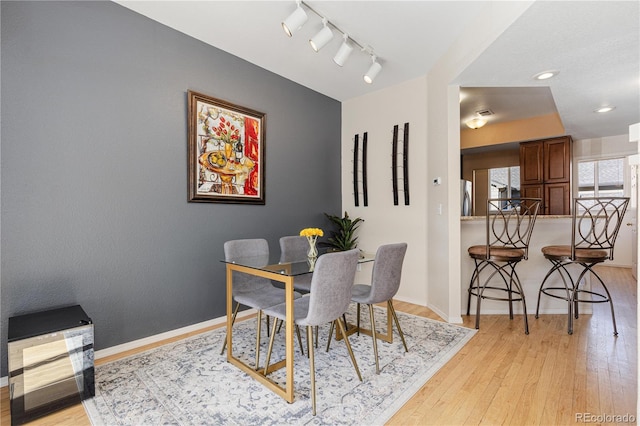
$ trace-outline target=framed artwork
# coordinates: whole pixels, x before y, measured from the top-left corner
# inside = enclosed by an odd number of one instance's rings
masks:
[[[188,162],[189,202],[207,202],[265,204],[264,183],[264,164],[265,114],[251,109],[240,106],[196,92],[188,91]]]

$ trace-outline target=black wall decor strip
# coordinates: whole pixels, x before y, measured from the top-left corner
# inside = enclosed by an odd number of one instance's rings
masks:
[[[398,129],[399,125],[395,125],[393,131],[392,154],[392,177],[393,193],[393,197],[394,205],[398,205],[398,188],[397,177],[398,179],[397,170],[397,161]]]
[[[363,198],[363,202],[364,206],[368,206],[368,200],[367,177],[367,155],[368,133],[364,132],[363,136],[362,149],[362,178]]]
[[[354,151],[353,162],[353,176],[354,198],[354,205],[359,207],[359,199],[358,176],[358,162],[359,140],[359,135],[356,133],[354,141],[354,148],[353,153]]]
[[[409,181],[408,164],[408,160],[409,128],[409,123],[405,123],[404,126],[403,149],[403,173],[404,195],[405,205],[409,205]]]

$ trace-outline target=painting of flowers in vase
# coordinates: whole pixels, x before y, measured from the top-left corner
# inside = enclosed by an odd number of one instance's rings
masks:
[[[189,202],[214,202],[264,204],[264,138],[265,114],[260,112],[189,90],[188,114],[189,126]]]

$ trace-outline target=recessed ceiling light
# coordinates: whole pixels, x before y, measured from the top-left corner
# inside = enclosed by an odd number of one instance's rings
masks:
[[[613,106],[603,106],[593,111],[599,113],[604,113],[609,112],[615,109],[615,107]]]
[[[541,72],[533,76],[534,79],[539,80],[545,80],[553,77],[559,74],[559,71],[551,70],[547,71]]]

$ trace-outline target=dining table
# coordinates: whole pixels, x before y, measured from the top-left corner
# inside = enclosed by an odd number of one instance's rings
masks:
[[[280,252],[275,252],[268,255],[238,257],[220,260],[226,264],[226,281],[227,295],[226,299],[227,313],[227,361],[241,370],[290,403],[294,400],[294,296],[294,290],[293,285],[295,277],[313,273],[314,268],[317,258],[305,258],[288,262],[280,262]],[[282,283],[284,287],[286,308],[285,331],[285,358],[257,370],[233,354],[233,330],[232,326],[233,300],[233,272],[249,274]],[[265,374],[282,368],[286,369],[286,382],[284,386],[272,380]],[[361,252],[358,263],[373,262],[376,254]]]

